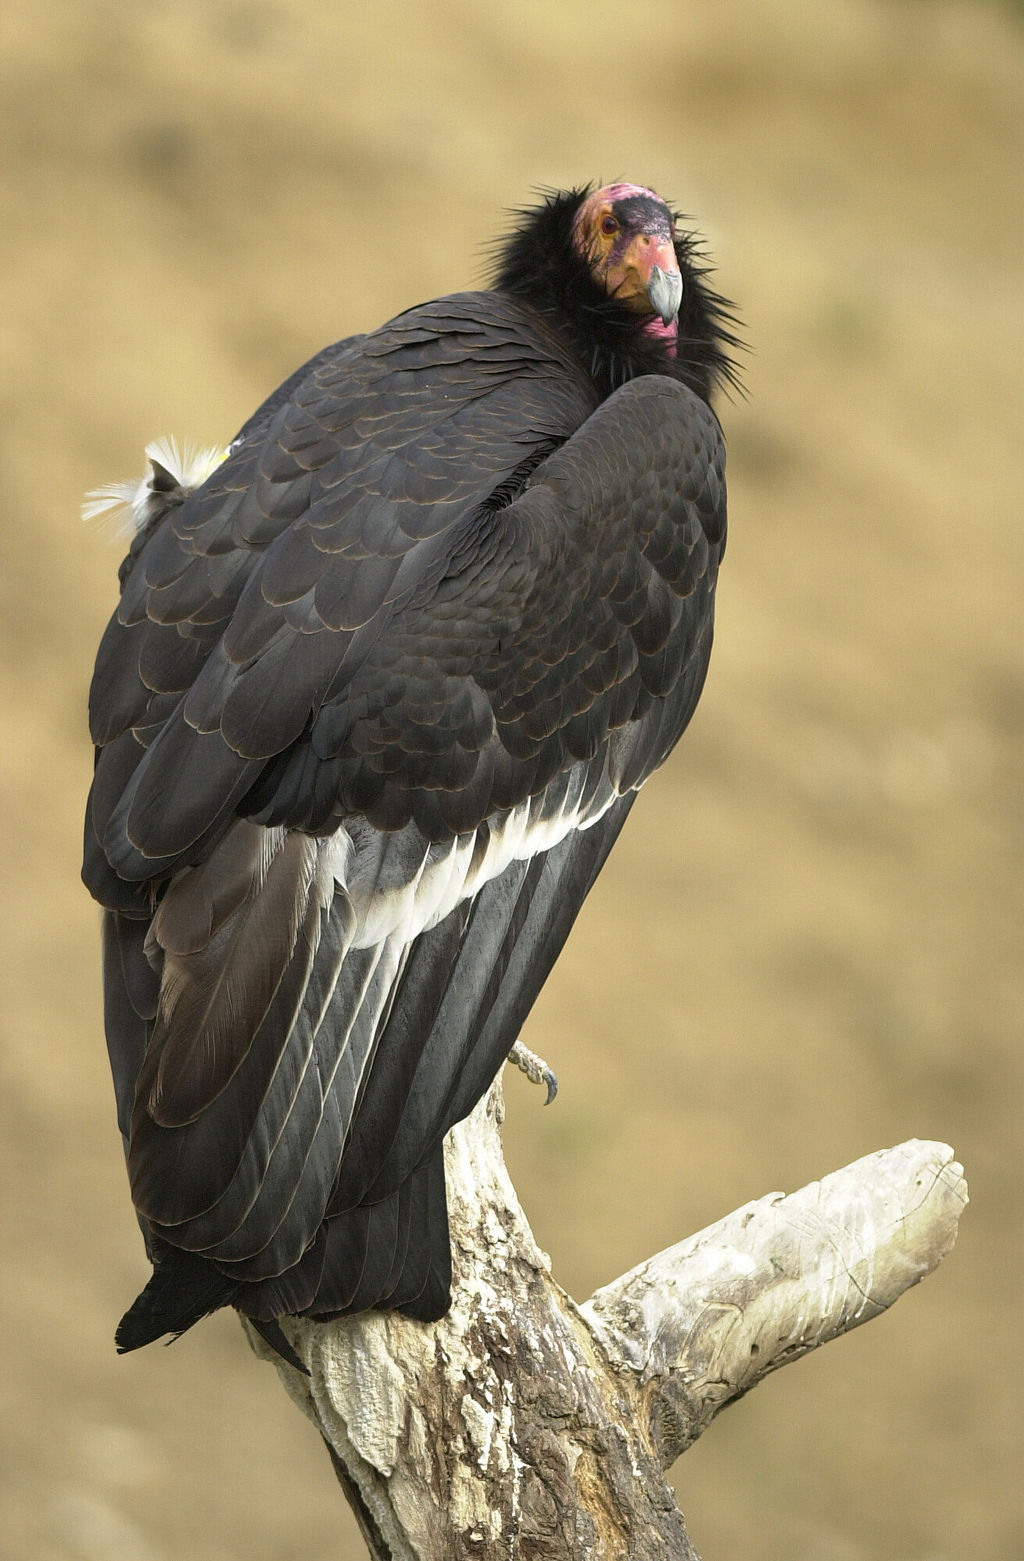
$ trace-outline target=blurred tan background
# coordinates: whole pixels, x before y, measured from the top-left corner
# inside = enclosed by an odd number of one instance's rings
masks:
[[[862,1154],[915,1135],[950,1141],[965,1164],[973,1197],[955,1253],[888,1316],[773,1378],[725,1416],[674,1473],[705,1561],[1000,1561],[1024,1555],[1021,1467],[1021,1058],[1022,394],[1024,387],[1024,17],[1019,6],[932,0],[642,0],[441,0],[353,5],[335,0],[45,0],[5,6],[0,24],[3,766],[2,1318],[0,1554],[37,1561],[348,1561],[364,1554],[321,1447],[225,1313],[170,1348],[116,1358],[111,1331],[146,1272],[125,1186],[101,1033],[96,916],[78,882],[80,816],[91,770],[84,715],[92,652],[115,599],[118,549],[76,518],[83,489],[142,471],[143,444],[161,432],[222,442],[290,369],[327,342],[483,276],[483,245],[534,186],[623,176],[653,185],[695,217],[746,323],[748,400],[721,408],[730,446],[732,530],[710,683],[692,731],[639,805],[529,1026],[528,1039],[558,1070],[562,1092],[550,1112],[518,1077],[509,1081],[508,1153],[524,1203],[563,1283],[579,1297],[649,1254],[772,1188],[790,1190]]]

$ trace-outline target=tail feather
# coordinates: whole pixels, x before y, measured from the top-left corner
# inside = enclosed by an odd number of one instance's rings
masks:
[[[450,1302],[451,1256],[442,1146],[438,1146],[391,1198],[372,1205],[364,1204],[328,1218],[302,1260],[274,1279],[241,1284],[234,1304],[255,1321],[283,1315],[310,1315],[322,1321],[374,1308],[400,1311],[430,1321],[442,1315]]]
[[[203,1318],[236,1298],[241,1287],[206,1259],[174,1249],[169,1249],[155,1265],[152,1277],[121,1320],[114,1336],[118,1353],[127,1353],[169,1334],[177,1337]]]
[[[277,1319],[263,1320],[252,1318],[250,1322],[257,1332],[272,1349],[288,1364],[305,1376],[309,1377],[310,1373],[289,1342]]]
[[[443,1155],[439,1148],[420,1169],[413,1182],[414,1214],[402,1282],[387,1300],[387,1306],[420,1321],[435,1321],[447,1312],[451,1299],[452,1261]]]

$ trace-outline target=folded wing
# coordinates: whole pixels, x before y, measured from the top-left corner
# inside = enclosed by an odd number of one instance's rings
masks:
[[[447,1305],[449,1265],[441,1139],[480,1097],[506,1056],[644,779],[665,758],[693,712],[706,671],[725,512],[721,435],[708,407],[678,383],[652,375],[627,384],[595,410],[548,345],[540,352],[525,327],[502,347],[521,356],[533,442],[509,440],[508,376],[494,371],[493,387],[447,360],[469,460],[456,481],[412,394],[375,428],[331,412],[330,361],[273,413],[257,441],[140,553],[98,666],[94,717],[101,746],[87,838],[87,878],[107,908],[107,1026],[134,1196],[164,1274],[187,1264],[191,1300],[135,1306],[127,1347],[209,1309],[199,1261],[216,1273],[211,1306],[229,1299],[256,1317],[390,1305],[431,1317]],[[390,355],[420,360],[441,349],[414,316]],[[361,477],[329,482],[343,444]],[[361,347],[351,349],[342,378],[367,372]]]

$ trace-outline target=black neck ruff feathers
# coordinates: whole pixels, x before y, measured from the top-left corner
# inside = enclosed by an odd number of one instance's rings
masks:
[[[709,405],[714,392],[726,385],[739,391],[740,385],[732,352],[743,347],[731,328],[737,323],[730,301],[713,292],[706,284],[707,271],[696,235],[684,233],[676,237],[675,249],[683,281],[683,296],[678,319],[676,357],[669,356],[663,342],[644,333],[644,319],[612,300],[592,276],[588,263],[573,243],[573,218],[592,187],[587,186],[565,192],[546,192],[541,205],[519,211],[516,228],[498,244],[492,287],[527,301],[567,336],[603,396],[637,375],[657,373],[681,380]]]

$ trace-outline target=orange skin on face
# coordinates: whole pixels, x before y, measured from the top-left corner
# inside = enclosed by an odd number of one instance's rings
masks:
[[[665,274],[678,272],[678,263],[670,236],[643,232],[625,233],[614,214],[612,201],[604,190],[595,192],[581,207],[576,222],[576,241],[582,253],[588,255],[594,276],[617,302],[636,313],[649,314],[653,311],[648,289],[652,268],[657,265]]]

